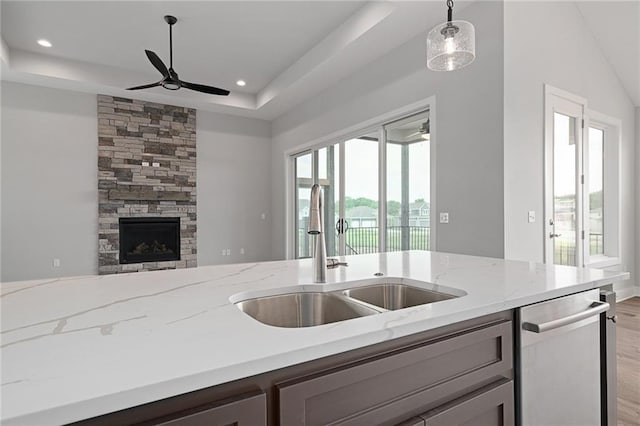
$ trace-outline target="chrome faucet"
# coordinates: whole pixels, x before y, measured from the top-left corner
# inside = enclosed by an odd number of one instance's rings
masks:
[[[310,206],[309,214],[310,218],[308,234],[316,236],[316,245],[313,257],[313,281],[316,283],[326,283],[327,258],[326,253],[326,246],[324,232],[323,228],[324,224],[323,211],[323,195],[320,185],[314,184],[311,189]]]

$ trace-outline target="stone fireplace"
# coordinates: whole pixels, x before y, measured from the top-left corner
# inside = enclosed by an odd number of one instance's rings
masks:
[[[98,95],[98,128],[99,252],[99,274],[193,267],[197,266],[196,213],[196,111],[192,109],[103,95]]]

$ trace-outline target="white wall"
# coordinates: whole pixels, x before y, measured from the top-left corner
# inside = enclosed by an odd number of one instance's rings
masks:
[[[2,165],[2,217],[2,281],[9,281],[97,273],[97,217],[98,205],[97,182],[97,103],[95,95],[2,81]],[[197,122],[198,260],[201,265],[270,259],[270,124],[263,121],[198,111]],[[61,268],[52,268],[53,258],[61,259]],[[221,256],[222,247],[231,249],[231,256]],[[245,249],[244,256],[239,253],[240,247]],[[265,220],[261,220],[261,212],[266,214]]]
[[[431,96],[436,95],[437,132],[436,153],[437,161],[436,184],[437,210],[450,212],[451,224],[438,226],[436,250],[499,257],[503,257],[503,113],[502,2],[476,2],[457,14],[457,18],[472,21],[476,28],[477,58],[472,65],[455,73],[438,73],[427,70],[425,64],[425,46],[426,32],[365,67],[312,99],[305,102],[273,122],[272,180],[273,184],[273,258],[283,258],[285,254],[285,151],[331,133],[345,129],[377,116]]]
[[[2,90],[2,281],[89,274],[97,273],[97,233],[97,105],[95,96],[79,93],[11,83],[2,81]],[[59,258],[62,266],[53,269],[53,258]]]
[[[253,119],[223,115],[204,111],[197,111],[197,179],[198,265],[270,260],[271,240],[271,166],[270,162],[271,142],[270,136],[271,127],[269,122]],[[231,249],[231,256],[222,256],[222,249]],[[244,248],[244,254],[239,253]]]
[[[621,167],[622,183],[622,268],[633,273],[635,253],[634,240],[635,231],[634,212],[634,106],[588,31],[576,6],[570,2],[506,2],[504,9],[504,96],[504,115],[505,249],[505,258],[543,262],[543,84],[547,83],[588,99],[589,108],[622,120],[622,162]],[[538,216],[535,223],[527,223],[527,210],[535,210]]]

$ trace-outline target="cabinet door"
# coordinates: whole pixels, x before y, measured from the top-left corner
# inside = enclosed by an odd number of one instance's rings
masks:
[[[514,389],[512,380],[507,382],[502,381],[497,384],[488,386],[429,412],[421,416],[425,421],[425,426],[507,426],[514,425]]]
[[[280,425],[285,426],[317,426],[330,424],[338,426],[385,425],[396,424],[430,409],[443,400],[465,394],[466,389],[481,385],[510,372],[512,367],[512,322],[502,322],[472,331],[433,341],[420,346],[368,360],[322,375],[317,375],[278,385],[280,408]]]
[[[170,416],[159,419],[148,424],[159,426],[258,426],[266,426],[266,397],[264,393],[252,396],[242,397],[230,400],[226,400],[212,406],[200,407]]]

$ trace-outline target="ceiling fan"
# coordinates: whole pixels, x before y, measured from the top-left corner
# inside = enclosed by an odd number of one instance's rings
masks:
[[[227,90],[211,86],[187,82],[179,79],[178,75],[173,68],[172,64],[173,60],[172,41],[172,27],[177,22],[177,18],[167,14],[164,19],[169,25],[170,57],[170,66],[168,69],[156,53],[150,50],[144,50],[151,64],[162,74],[163,79],[157,82],[149,84],[128,88],[126,90],[138,90],[161,86],[169,90],[176,90],[183,88],[214,95],[228,96],[230,92]]]

